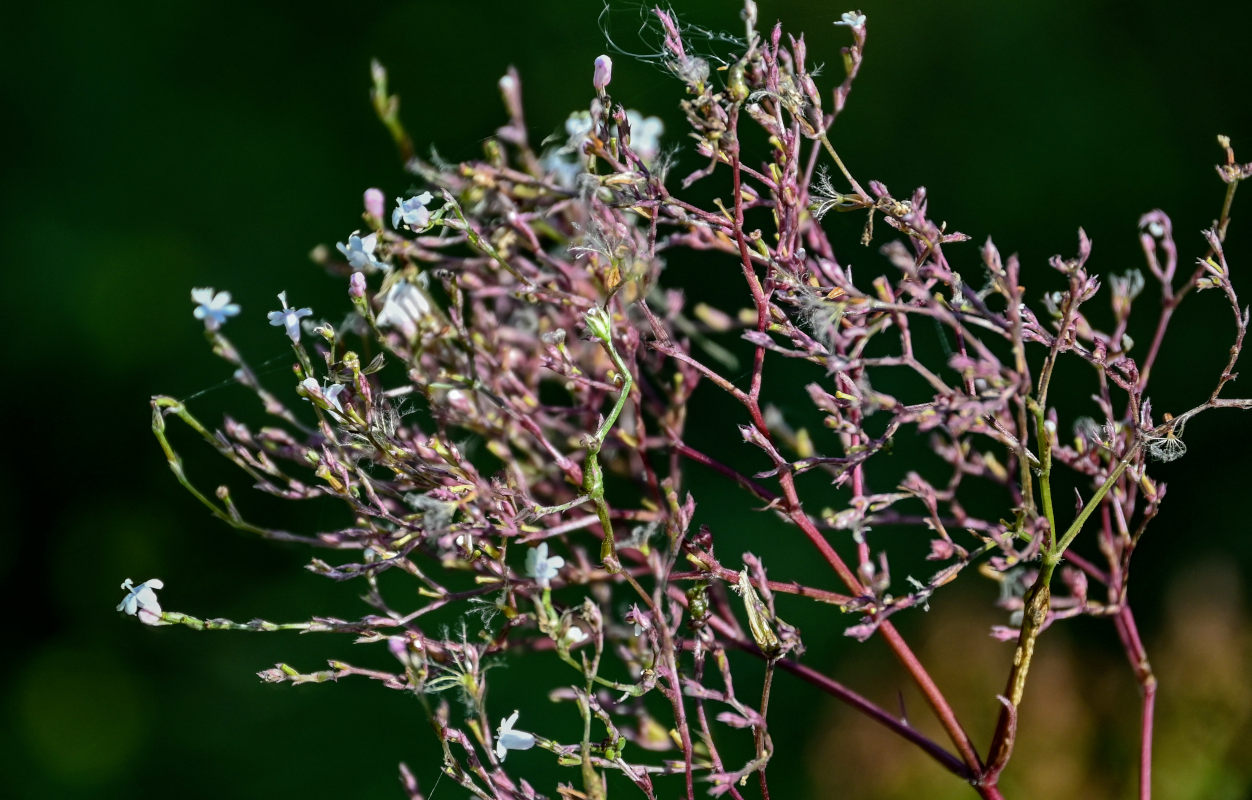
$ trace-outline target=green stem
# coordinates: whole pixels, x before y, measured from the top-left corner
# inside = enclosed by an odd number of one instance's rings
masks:
[[[1050,563],[1054,565],[1060,561],[1064,554],[1087,520],[1120,477],[1137,452],[1139,445],[1135,443],[1085,505],[1060,540],[1044,556],[1044,564]]]
[[[1061,538],[1045,545],[1038,577],[1024,598],[1023,617],[1017,645],[1003,698],[1005,705],[1001,712],[989,751],[986,773],[994,779],[1007,763],[1012,752],[1016,729],[1017,708],[1022,700],[1037,638],[1050,610],[1050,584],[1056,568],[1087,520],[1121,476],[1139,449],[1136,443],[1119,462],[1084,506]],[[1031,404],[1039,424],[1040,460],[1043,467],[1039,481],[1042,500],[1051,525],[1053,525],[1050,485],[1050,457],[1047,432],[1044,428],[1041,407]]]
[[[1054,546],[1056,539],[1056,525],[1050,480],[1051,474],[1051,464],[1050,435],[1047,429],[1043,407],[1031,401],[1029,406],[1035,417],[1036,423],[1036,432],[1039,449],[1039,487],[1042,507],[1048,524],[1048,541]]]
[[[612,572],[619,572],[620,563],[617,557],[609,507],[605,499],[603,471],[599,461],[600,449],[623,410],[633,389],[633,377],[613,344],[612,337],[610,333],[600,338],[602,343],[621,376],[621,387],[616,403],[597,431],[593,440],[589,445],[584,472],[584,488],[593,502],[604,533],[601,555],[601,562]]]

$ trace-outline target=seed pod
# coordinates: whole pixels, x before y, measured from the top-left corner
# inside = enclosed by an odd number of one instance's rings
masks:
[[[751,584],[747,571],[740,571],[736,589],[743,599],[748,618],[749,627],[755,643],[767,657],[774,658],[782,651],[782,645],[770,622],[770,613]]]

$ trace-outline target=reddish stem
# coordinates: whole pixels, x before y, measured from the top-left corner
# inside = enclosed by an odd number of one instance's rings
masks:
[[[947,770],[965,780],[971,780],[971,773],[962,761],[939,744],[905,722],[896,718],[884,709],[835,680],[803,664],[786,659],[780,659],[775,662],[777,666],[852,707],[871,719],[880,723],[901,737],[915,744]],[[708,621],[722,636],[727,644],[764,659],[765,655],[754,644],[737,637],[729,624],[714,615]]]
[[[1138,631],[1133,614],[1128,604],[1124,603],[1114,620],[1116,628],[1143,695],[1139,770],[1139,800],[1151,800],[1152,746],[1155,701],[1157,690],[1157,682]]]

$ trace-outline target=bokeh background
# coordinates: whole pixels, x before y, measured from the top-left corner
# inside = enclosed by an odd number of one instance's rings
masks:
[[[0,34],[5,140],[0,238],[4,244],[10,446],[0,500],[13,510],[0,556],[9,605],[0,671],[0,794],[10,797],[399,797],[395,763],[406,760],[428,790],[438,773],[438,754],[417,702],[374,685],[264,686],[253,673],[281,660],[311,671],[333,656],[381,664],[343,639],[146,629],[114,613],[122,578],[164,578],[166,607],[204,616],[285,619],[362,613],[353,585],[333,585],[302,570],[308,553],[249,539],[215,522],[176,485],[149,431],[149,395],[189,397],[206,420],[250,403],[207,350],[187,299],[190,286],[229,288],[246,311],[229,332],[280,388],[287,359],[280,334],[263,323],[278,291],[328,314],[346,308],[344,287],[309,262],[310,249],[344,239],[359,223],[362,190],[375,185],[394,195],[412,186],[368,103],[370,58],[386,63],[413,138],[450,159],[472,157],[503,118],[494,82],[511,63],[521,72],[532,139],[539,140],[590,99],[591,60],[605,49],[605,30],[624,51],[640,51],[641,6],[632,2],[500,2],[226,3],[190,1],[165,4],[31,3],[8,9]],[[1186,264],[1222,201],[1215,134],[1229,134],[1244,159],[1252,159],[1252,56],[1239,39],[1252,27],[1252,4],[899,2],[866,2],[870,31],[866,65],[834,137],[851,169],[905,194],[918,183],[929,187],[932,216],[1024,258],[1028,286],[1054,288],[1046,257],[1073,253],[1079,224],[1094,238],[1096,271],[1119,273],[1139,264],[1135,221],[1155,206],[1170,212]],[[1252,629],[1249,625],[1248,443],[1252,417],[1207,415],[1187,426],[1188,457],[1158,468],[1172,495],[1137,558],[1134,600],[1160,677],[1158,796],[1239,799],[1252,792]],[[1131,797],[1138,695],[1108,624],[1085,620],[1047,633],[1028,695],[1017,757],[1003,782],[1010,797]],[[783,677],[775,690],[775,797],[972,797],[916,752]],[[973,580],[900,622],[982,743],[987,740],[1010,648],[988,638],[995,588]],[[1220,297],[1198,295],[1178,317],[1152,392],[1157,410],[1184,409],[1208,394],[1233,330]],[[920,726],[926,713],[879,645],[851,645],[824,617],[800,617],[812,661],[891,708],[899,692]],[[799,0],[761,0],[761,17],[808,33],[811,59],[828,64],[826,87],[840,80],[841,5]],[[615,52],[614,99],[667,120],[674,145],[680,87],[656,67]],[[535,721],[547,709],[539,676],[519,667],[493,673],[493,703]],[[1252,194],[1237,202],[1228,245],[1236,286],[1251,298]],[[731,496],[705,501],[698,521],[737,532],[747,549],[769,550]],[[735,3],[679,0],[675,11],[692,24],[740,32]],[[509,758],[551,797],[559,774],[538,750]],[[213,454],[185,439],[191,472],[207,485],[229,476]],[[256,507],[313,529],[317,514]],[[882,267],[872,249],[854,260],[862,276]],[[679,153],[679,175],[698,163],[689,149]],[[782,558],[768,561],[775,577],[788,575]],[[978,275],[973,244],[961,256]],[[433,797],[461,795],[451,783]]]

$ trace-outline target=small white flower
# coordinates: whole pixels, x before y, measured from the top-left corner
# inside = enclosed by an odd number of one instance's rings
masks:
[[[282,310],[268,312],[268,318],[271,325],[278,327],[285,327],[286,332],[293,344],[300,341],[300,319],[312,315],[312,308],[293,309],[288,307],[286,294],[285,290],[277,295],[282,305]]]
[[[225,291],[217,292],[211,288],[192,288],[191,293],[191,298],[197,305],[192,314],[195,318],[204,322],[207,331],[216,331],[226,322],[227,318],[240,314],[240,305],[231,302],[231,294]]]
[[[377,234],[372,233],[362,237],[355,230],[349,237],[347,244],[337,243],[336,247],[345,257],[352,268],[357,271],[374,269],[387,270],[387,265],[376,258],[374,254],[377,247]]]
[[[585,110],[571,112],[565,123],[565,129],[568,139],[568,147],[575,152],[581,152],[582,144],[593,130],[593,121],[590,113]]]
[[[664,124],[660,118],[653,116],[644,117],[641,113],[633,109],[629,109],[626,113],[631,132],[630,141],[631,148],[646,164],[650,164],[660,152],[660,138],[664,131]]]
[[[548,557],[548,547],[546,542],[542,542],[526,554],[526,574],[537,582],[541,586],[545,588],[549,587],[551,579],[557,576],[561,567],[566,563],[561,556]]]
[[[406,280],[402,280],[395,283],[388,291],[382,307],[376,320],[379,327],[396,327],[408,338],[412,339],[417,335],[419,328],[431,315],[432,305],[422,288]]]
[[[127,590],[128,594],[117,607],[117,611],[132,615],[138,616],[141,622],[151,625],[159,624],[162,611],[154,590],[163,588],[163,581],[159,579],[151,579],[134,587],[132,579],[127,578],[121,585],[122,589]]]
[[[509,717],[502,721],[497,730],[495,749],[496,755],[502,763],[505,759],[508,750],[524,750],[532,748],[536,742],[536,737],[529,732],[514,730],[513,726],[521,713],[516,709]]]
[[[339,399],[339,395],[345,389],[345,384],[335,384],[324,389],[323,393],[328,402],[340,413],[344,413],[342,403]]]
[[[850,11],[843,14],[840,21],[833,23],[836,25],[845,25],[855,29],[863,28],[866,21],[866,16],[858,11],[854,12]]]
[[[571,191],[577,183],[579,177],[585,170],[585,165],[581,161],[573,160],[566,151],[554,150],[545,154],[540,161],[540,166],[548,178],[559,187]]]
[[[338,396],[345,388],[345,384],[334,384],[324,389],[314,377],[307,377],[300,384],[311,397],[320,397],[341,414],[345,412]]]
[[[588,634],[582,629],[576,626],[572,626],[565,631],[562,637],[562,641],[566,648],[571,648],[579,644],[588,639]]]

